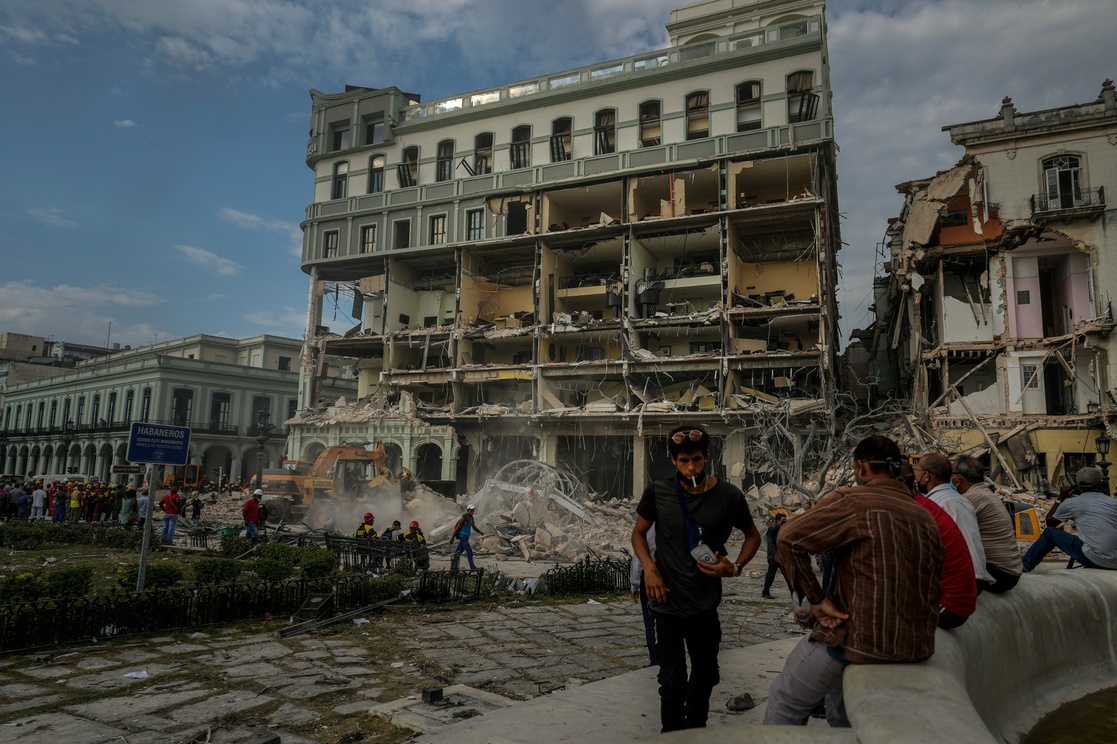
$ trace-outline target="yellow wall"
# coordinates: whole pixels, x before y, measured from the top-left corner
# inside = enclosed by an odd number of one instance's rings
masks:
[[[735,275],[734,284],[737,292],[743,295],[756,294],[780,290],[794,294],[796,299],[803,300],[819,295],[817,265],[812,255],[809,260],[751,264],[736,259],[732,262]]]

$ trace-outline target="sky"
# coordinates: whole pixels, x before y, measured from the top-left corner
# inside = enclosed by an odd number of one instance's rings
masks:
[[[665,47],[670,0],[31,0],[4,0],[0,7],[0,142],[0,332],[26,333],[69,342],[136,346],[202,333],[242,338],[267,333],[302,338],[309,282],[300,268],[300,222],[312,197],[312,173],[304,164],[311,88],[338,93],[347,84],[408,89],[430,100]],[[1023,112],[1095,100],[1104,79],[1117,77],[1114,0],[833,0],[827,10],[842,223],[841,334],[868,324],[869,293],[887,221],[903,204],[893,185],[949,168],[962,156],[941,127],[995,117],[1005,95]],[[351,319],[326,316],[335,328],[349,328]]]

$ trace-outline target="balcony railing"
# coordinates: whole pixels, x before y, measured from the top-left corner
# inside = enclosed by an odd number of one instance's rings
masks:
[[[1031,197],[1031,209],[1033,215],[1053,214],[1080,211],[1088,213],[1104,211],[1105,204],[1104,186],[1051,194],[1036,194]]]

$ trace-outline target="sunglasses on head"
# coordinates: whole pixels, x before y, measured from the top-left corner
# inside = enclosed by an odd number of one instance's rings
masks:
[[[703,436],[703,432],[694,428],[688,432],[684,431],[677,432],[670,436],[670,441],[677,445],[683,444],[686,439],[696,442],[700,441]]]

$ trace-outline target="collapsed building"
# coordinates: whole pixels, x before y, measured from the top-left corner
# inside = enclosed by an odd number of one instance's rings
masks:
[[[905,200],[901,215],[890,223],[885,240],[890,254],[885,273],[875,281],[875,324],[855,334],[863,346],[861,379],[870,398],[910,395],[916,430],[927,435],[920,445],[983,457],[997,480],[1014,488],[1043,488],[1087,465],[1110,465],[1105,459],[1117,404],[1117,377],[1112,366],[1114,318],[1110,289],[1117,280],[1117,220],[1105,197],[1117,187],[1117,107],[1113,82],[1106,79],[1097,101],[1030,113],[1019,113],[1008,97],[995,118],[943,127],[966,153],[956,166],[937,175],[897,185]]]
[[[530,458],[575,474],[594,493],[628,498],[666,470],[666,431],[684,421],[710,426],[717,459],[739,480],[745,444],[775,406],[787,415],[789,435],[811,430],[832,405],[837,332],[836,285],[839,237],[831,96],[822,1],[796,0],[743,4],[734,0],[709,0],[673,10],[664,49],[429,102],[398,88],[347,87],[342,93],[311,92],[313,107],[306,163],[314,172],[314,199],[305,212],[302,266],[311,281],[298,415],[289,420],[288,457],[311,460],[321,448],[344,441],[384,442],[394,472],[405,466],[421,481],[440,481],[472,494],[505,463]],[[359,374],[358,402],[326,405],[317,393],[326,354],[348,357]],[[350,330],[337,334],[322,324],[327,305],[334,318],[351,315]]]

